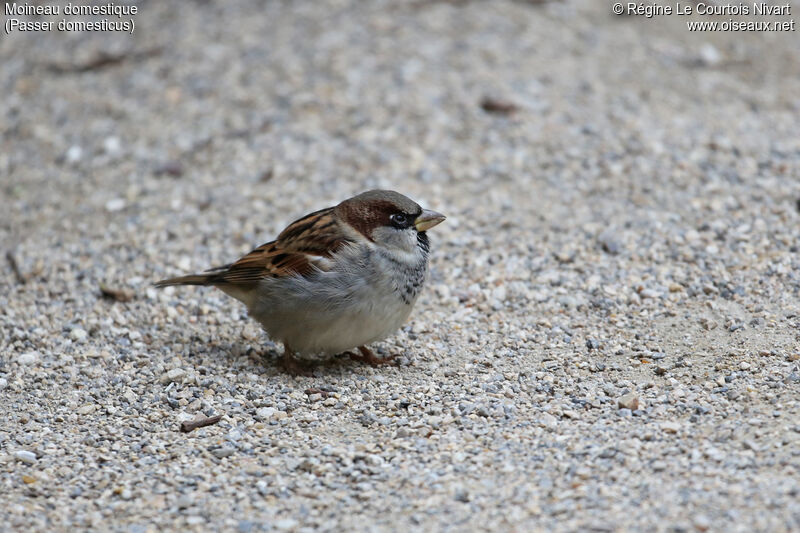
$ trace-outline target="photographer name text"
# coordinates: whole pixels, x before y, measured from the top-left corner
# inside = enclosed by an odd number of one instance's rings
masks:
[[[744,3],[731,3],[677,2],[673,4],[667,4],[635,2],[618,2],[613,5],[614,14],[621,15],[643,16],[649,18],[658,16],[681,15],[745,16],[791,16],[792,6],[788,3],[776,5],[764,2]]]

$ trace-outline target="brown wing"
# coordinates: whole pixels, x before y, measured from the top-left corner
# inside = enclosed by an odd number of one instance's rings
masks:
[[[348,241],[343,235],[333,214],[333,208],[328,208],[310,214],[290,224],[275,240],[262,245],[247,254],[234,263],[214,270],[212,284],[227,283],[239,285],[249,285],[267,277],[277,278],[295,274],[305,276],[319,267],[321,259],[330,257],[337,249]]]

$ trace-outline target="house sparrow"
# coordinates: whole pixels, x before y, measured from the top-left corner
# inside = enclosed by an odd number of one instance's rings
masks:
[[[233,263],[197,274],[163,280],[155,283],[156,288],[178,285],[210,285],[241,301],[273,340],[281,341],[284,345],[283,364],[290,371],[299,372],[302,363],[319,357],[347,352],[350,357],[375,365],[388,362],[395,356],[380,359],[365,345],[384,339],[398,329],[409,316],[425,279],[429,252],[429,243],[426,231],[444,220],[445,216],[434,211],[423,209],[415,202],[394,191],[372,190],[348,199],[335,206],[313,212],[291,223],[275,240],[260,246]]]

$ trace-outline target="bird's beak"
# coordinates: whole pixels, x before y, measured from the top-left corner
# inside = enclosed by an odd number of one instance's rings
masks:
[[[418,215],[414,222],[417,231],[422,232],[427,230],[435,226],[444,221],[446,217],[440,213],[430,210],[424,209],[420,215]]]

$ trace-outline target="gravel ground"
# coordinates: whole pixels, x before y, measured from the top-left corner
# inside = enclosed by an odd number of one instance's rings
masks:
[[[14,34],[0,39],[0,171],[4,212],[0,221],[0,354],[0,494],[0,530],[111,530],[135,533],[165,529],[257,531],[787,531],[800,529],[800,308],[797,248],[800,237],[800,64],[796,33],[688,33],[683,17],[613,17],[607,2],[330,2],[141,2],[134,35],[91,33]],[[295,217],[375,186],[396,189],[449,216],[432,232],[431,278],[407,327],[376,348],[401,355],[401,366],[377,369],[341,359],[317,370],[313,377],[288,377],[275,364],[281,347],[271,343],[234,300],[208,289],[153,290],[153,280],[226,262],[270,238]],[[217,414],[219,423],[182,434],[180,422]]]

